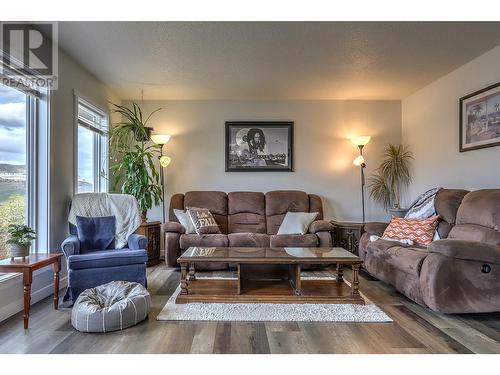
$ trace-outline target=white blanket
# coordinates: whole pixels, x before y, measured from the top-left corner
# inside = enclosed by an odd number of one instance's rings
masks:
[[[138,229],[141,223],[139,207],[136,199],[132,195],[122,194],[98,193],[82,193],[74,196],[72,202],[68,220],[71,224],[76,225],[76,216],[91,217],[115,216],[116,220],[116,231],[115,244],[116,248],[122,248],[126,246],[128,237]]]

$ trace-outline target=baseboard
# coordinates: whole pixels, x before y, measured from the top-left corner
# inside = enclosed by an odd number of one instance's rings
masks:
[[[22,278],[18,278],[17,282],[13,282],[13,280],[8,280],[12,283],[8,287],[16,290],[16,294],[20,296],[11,302],[0,307],[0,322],[22,311],[23,311],[24,305],[23,291]],[[31,305],[53,294],[53,283],[51,282],[32,292],[31,299]],[[60,290],[66,288],[67,284],[67,276],[65,276],[60,278]],[[35,276],[43,277],[46,272],[52,276],[52,270],[47,270]],[[3,289],[2,294],[6,292],[8,288]],[[10,294],[14,291],[13,290],[9,290]],[[60,293],[60,299],[62,299],[62,295]]]

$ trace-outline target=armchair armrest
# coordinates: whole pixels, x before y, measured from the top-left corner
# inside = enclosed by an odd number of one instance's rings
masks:
[[[148,242],[147,238],[143,235],[137,234],[131,234],[128,238],[128,246],[130,250],[148,249],[147,248]]]
[[[315,234],[318,232],[327,231],[331,232],[334,230],[334,226],[329,221],[323,220],[317,220],[313,222],[312,222],[310,226],[309,227],[309,233],[311,233]]]
[[[171,221],[163,224],[162,225],[162,230],[165,232],[169,232],[183,234],[185,233],[185,229],[184,228],[181,224],[176,222]]]
[[[488,263],[500,264],[500,246],[477,241],[462,240],[456,239],[442,239],[444,240],[433,241],[428,247],[429,252],[441,254],[445,256],[458,259],[476,261]]]
[[[65,239],[61,245],[61,248],[66,258],[67,258],[72,255],[78,255],[80,252],[80,242],[77,236],[78,235],[71,235]]]
[[[364,226],[364,231],[370,235],[375,235],[381,237],[389,224],[388,223],[376,222],[369,222],[371,223],[366,223]]]

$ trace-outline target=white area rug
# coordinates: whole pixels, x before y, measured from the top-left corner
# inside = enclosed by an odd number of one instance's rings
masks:
[[[277,321],[281,322],[288,321],[319,322],[367,322],[372,323],[391,322],[394,321],[377,306],[365,298],[367,305],[347,304],[282,304],[260,303],[199,303],[175,304],[175,300],[180,291],[180,287],[178,287],[159,314],[156,319],[160,321],[241,321],[248,322],[253,321],[264,322]],[[214,279],[223,278],[233,278],[230,273],[210,273],[199,273],[196,278]],[[327,273],[320,275],[312,271],[310,274],[303,274],[302,279],[331,279],[332,275]]]

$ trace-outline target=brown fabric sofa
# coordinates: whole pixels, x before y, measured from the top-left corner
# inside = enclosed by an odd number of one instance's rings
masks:
[[[381,236],[387,224],[383,223],[370,223],[365,225],[365,232],[360,240],[359,253],[364,262],[364,268],[377,278],[393,285],[397,290],[416,302],[437,311],[445,313],[475,313],[500,311],[500,189],[490,189],[468,192],[464,190],[441,189],[436,196],[435,207],[440,218],[438,228],[441,239],[433,242],[427,248],[412,246],[405,246],[395,242],[380,239],[370,243],[369,236],[373,234]]]
[[[324,220],[322,202],[319,196],[299,191],[272,191],[267,193],[255,192],[232,192],[228,193],[217,191],[193,191],[183,194],[176,194],[172,196],[169,209],[169,221],[162,226],[165,233],[165,256],[167,265],[171,267],[177,266],[177,260],[181,253],[191,246],[254,247],[307,247],[332,246],[332,224]],[[173,210],[177,209],[184,210],[188,206],[206,208],[210,210],[218,224],[222,234],[208,234],[204,235],[190,234],[184,234],[184,229],[175,216]],[[277,235],[278,230],[285,215],[288,211],[295,212],[318,212],[317,219],[311,225],[307,234],[301,235]],[[213,264],[208,268],[213,269],[227,268],[227,264]]]

